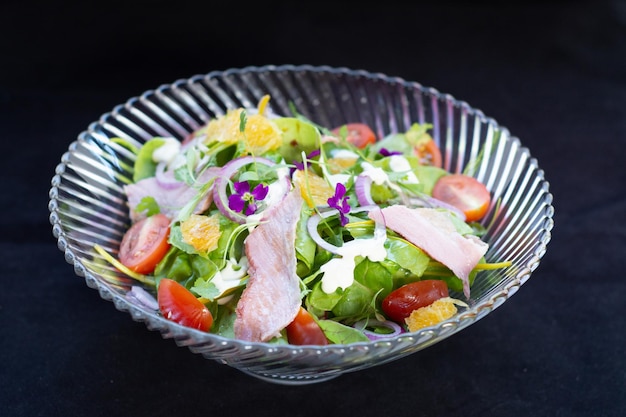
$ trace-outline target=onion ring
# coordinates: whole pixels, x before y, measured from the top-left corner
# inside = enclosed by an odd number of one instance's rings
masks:
[[[167,163],[162,161],[156,165],[155,177],[157,182],[159,186],[165,189],[173,189],[178,188],[184,184],[183,182],[176,180],[172,172],[167,170]]]
[[[159,310],[158,302],[155,297],[140,286],[132,286],[130,291],[126,293],[126,299],[137,305],[153,310]]]
[[[354,187],[358,203],[362,206],[376,205],[371,195],[371,190],[372,180],[370,176],[364,175],[358,175],[356,178]]]
[[[335,208],[330,210],[315,214],[310,217],[307,223],[307,231],[316,244],[328,252],[335,254],[339,254],[341,247],[333,245],[323,239],[317,230],[320,222],[324,219],[338,215],[339,211]],[[367,205],[351,209],[352,214],[365,211],[370,211],[376,209],[381,209],[376,205]],[[387,232],[384,224],[375,223],[375,235]]]
[[[402,333],[403,331],[402,327],[396,323],[388,320],[384,321],[381,321],[373,319],[369,320],[365,319],[359,321],[355,323],[353,327],[363,332],[367,338],[373,341],[381,340],[394,337]],[[377,333],[373,331],[367,330],[366,326],[374,326],[385,327],[392,330],[392,333]]]

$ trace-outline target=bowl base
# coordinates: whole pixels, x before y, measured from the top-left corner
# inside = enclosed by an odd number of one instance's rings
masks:
[[[295,386],[302,385],[307,385],[325,382],[337,378],[340,374],[332,375],[309,376],[305,377],[282,377],[277,375],[275,376],[263,374],[260,374],[242,369],[238,369],[242,372],[250,376],[254,377],[263,381],[275,384]]]

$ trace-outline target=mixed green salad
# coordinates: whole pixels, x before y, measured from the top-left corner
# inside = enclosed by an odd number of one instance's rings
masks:
[[[213,119],[181,141],[174,138],[155,137],[136,150],[132,183],[125,186],[131,224],[115,257],[97,246],[97,250],[121,272],[137,280],[127,299],[160,313],[167,319],[203,331],[248,341],[305,345],[341,344],[385,338],[435,324],[452,317],[471,295],[471,286],[479,270],[508,267],[508,262],[489,263],[483,258],[489,246],[480,239],[486,229],[480,223],[493,203],[486,187],[469,175],[448,172],[443,168],[441,151],[429,133],[432,125],[415,123],[407,131],[378,138],[371,127],[359,121],[331,127],[319,126],[294,111],[290,116],[271,115],[268,109],[269,96],[264,96],[254,109],[237,108]]]

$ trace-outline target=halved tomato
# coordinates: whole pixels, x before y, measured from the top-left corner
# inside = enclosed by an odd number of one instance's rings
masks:
[[[442,156],[441,151],[435,141],[431,138],[421,142],[415,146],[414,151],[418,157],[421,163],[425,165],[429,165],[441,168],[442,166]]]
[[[300,345],[327,345],[328,341],[320,327],[308,311],[304,308],[300,306],[300,310],[294,320],[287,326],[286,331],[289,344]]]
[[[377,138],[373,130],[366,123],[354,122],[353,123],[349,123],[339,126],[332,130],[332,133],[337,136],[341,136],[343,126],[347,129],[346,137],[346,141],[352,144],[358,148],[363,148],[368,145],[376,142]]]
[[[208,332],[213,324],[213,316],[207,307],[200,301],[186,288],[181,284],[174,280],[166,278],[162,278],[159,283],[157,294],[158,305],[162,315],[167,319],[182,325],[204,331]]]
[[[168,242],[170,227],[170,221],[168,217],[160,213],[141,220],[130,227],[125,234],[121,242],[118,256],[121,263],[135,272],[142,274],[148,274],[154,271],[156,265],[165,255],[169,249],[170,245]]]
[[[465,215],[468,222],[480,220],[486,213],[491,201],[491,196],[485,185],[473,177],[463,174],[458,174],[443,175],[435,184],[432,193],[433,197],[449,204],[461,210]]]

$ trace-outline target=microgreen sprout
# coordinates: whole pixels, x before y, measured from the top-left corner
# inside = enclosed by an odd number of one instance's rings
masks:
[[[310,160],[315,157],[320,155],[320,150],[318,149],[313,151],[308,154],[303,162],[293,161],[295,162],[293,162],[297,170],[304,170],[305,168],[305,163],[308,168],[310,165],[309,160]]]
[[[245,128],[247,123],[247,115],[245,111],[246,110],[244,110],[240,112],[240,116],[239,131],[243,133],[245,132]]]

